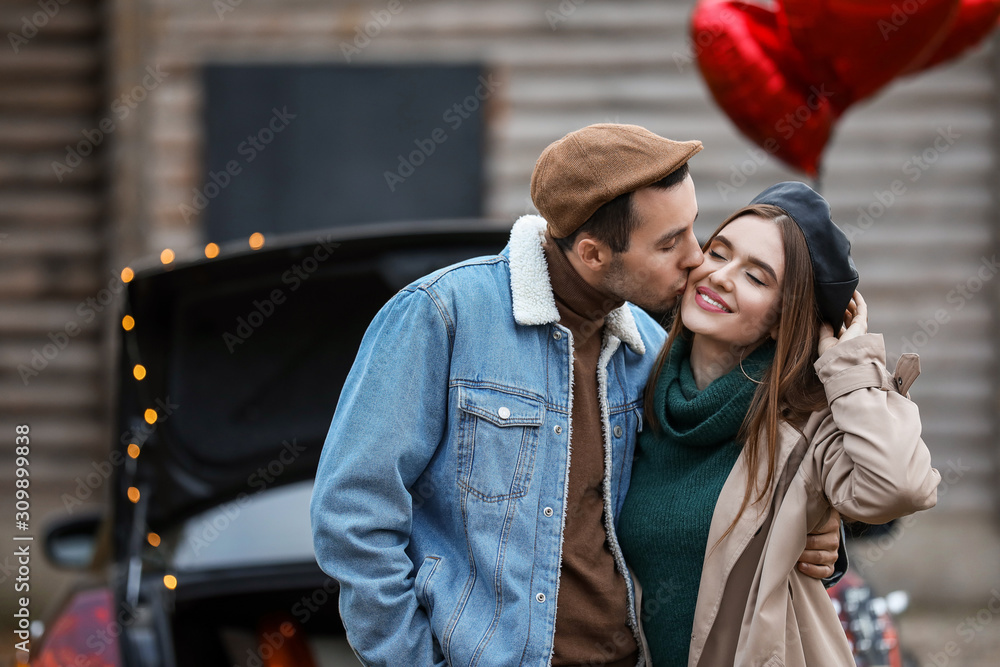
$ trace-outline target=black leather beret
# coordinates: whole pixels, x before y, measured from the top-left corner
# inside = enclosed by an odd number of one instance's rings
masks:
[[[810,255],[814,277],[815,294],[821,317],[838,331],[844,320],[844,315],[859,281],[859,276],[850,253],[850,241],[841,229],[832,221],[830,207],[825,199],[806,184],[795,181],[787,181],[769,187],[752,200],[750,204],[771,204],[784,210],[803,232]]]

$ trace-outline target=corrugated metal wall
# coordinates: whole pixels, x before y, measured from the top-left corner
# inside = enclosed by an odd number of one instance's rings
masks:
[[[122,283],[105,268],[107,210],[104,154],[109,134],[100,129],[100,111],[104,103],[101,5],[97,1],[51,2],[15,0],[0,4],[0,304],[0,430],[4,435],[5,466],[0,467],[0,498],[14,511],[14,424],[28,424],[31,442],[28,532],[16,531],[12,519],[0,532],[34,536],[39,547],[31,564],[32,613],[42,614],[44,596],[54,591],[59,578],[41,556],[41,539],[46,519],[66,513],[65,496],[76,510],[80,504],[95,504],[104,497],[104,481],[111,468],[107,461],[108,438],[106,325]],[[13,550],[0,557],[0,582],[12,588],[17,565]],[[4,594],[0,608],[14,603],[14,596]]]
[[[133,34],[144,34],[140,60],[170,72],[142,110],[145,126],[125,149],[142,168],[121,174],[116,183],[125,191],[144,193],[135,218],[121,221],[124,228],[143,228],[149,253],[168,245],[183,250],[199,241],[199,226],[185,224],[178,212],[201,182],[200,64],[207,61],[268,62],[346,62],[358,63],[432,61],[484,62],[501,82],[488,109],[487,215],[510,220],[532,210],[527,187],[534,162],[543,147],[566,132],[597,121],[635,122],[675,139],[701,138],[707,149],[691,163],[701,203],[700,232],[704,232],[775,180],[800,177],[770,158],[757,165],[754,151],[713,104],[692,60],[687,31],[690,2],[611,3],[594,0],[483,2],[320,3],[304,0],[279,6],[251,0],[228,4],[156,0],[129,11]],[[920,565],[954,570],[952,586],[926,589],[937,596],[966,598],[981,591],[961,579],[997,581],[1000,565],[984,561],[976,575],[954,569],[945,555],[911,554],[913,544],[931,546],[968,532],[994,536],[996,491],[996,267],[992,263],[996,247],[996,67],[989,49],[982,48],[958,62],[893,86],[873,103],[860,105],[843,120],[827,154],[823,187],[839,222],[852,234],[864,292],[871,305],[871,329],[884,332],[893,359],[908,341],[923,355],[924,375],[913,390],[925,420],[925,435],[940,468],[952,470],[934,518],[887,544],[895,572],[920,572]]]
[[[0,411],[5,423],[29,423],[37,443],[33,462],[39,483],[65,484],[106,447],[103,361],[100,334],[111,293],[102,293],[114,276],[103,273],[104,217],[102,144],[106,135],[99,131],[96,113],[102,101],[99,6],[88,1],[65,6],[54,2],[44,10],[37,2],[6,2],[0,10],[0,32],[4,37],[0,55],[0,298],[4,302],[0,322],[0,368]]]

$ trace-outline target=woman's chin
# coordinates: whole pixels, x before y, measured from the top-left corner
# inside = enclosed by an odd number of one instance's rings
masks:
[[[734,341],[728,334],[733,333],[726,330],[721,330],[715,326],[708,325],[697,317],[693,317],[690,322],[686,319],[684,320],[685,328],[693,334],[692,340],[699,339],[701,345],[708,345],[712,348],[724,348],[728,349],[741,346],[742,341]]]
[[[686,300],[681,304],[680,314],[686,328],[693,333],[701,335],[711,336],[715,329],[712,322],[705,321],[711,316],[692,301]]]

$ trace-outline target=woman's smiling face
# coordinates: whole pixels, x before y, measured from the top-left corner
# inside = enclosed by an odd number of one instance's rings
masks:
[[[691,270],[688,287],[683,297],[681,315],[684,325],[693,332],[736,351],[753,346],[768,336],[775,337],[779,320],[785,255],[780,229],[774,222],[749,213],[736,219],[720,231],[708,244],[702,264]]]

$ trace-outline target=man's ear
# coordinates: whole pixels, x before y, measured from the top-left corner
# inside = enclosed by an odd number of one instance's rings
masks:
[[[574,246],[574,252],[580,260],[588,269],[599,273],[604,271],[610,262],[611,256],[610,248],[605,244],[598,240],[586,234],[581,234]]]

